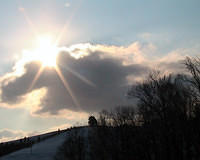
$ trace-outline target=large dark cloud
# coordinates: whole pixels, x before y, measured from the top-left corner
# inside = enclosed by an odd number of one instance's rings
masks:
[[[123,61],[119,59],[111,58],[107,57],[101,58],[104,53],[96,51],[94,52],[90,51],[90,55],[77,59],[73,57],[67,52],[61,52],[58,57],[58,65],[64,77],[68,83],[76,98],[81,106],[76,106],[69,93],[63,84],[56,71],[54,68],[45,68],[43,72],[32,88],[30,89],[31,84],[33,80],[41,66],[40,62],[31,62],[25,65],[25,73],[19,77],[15,77],[11,80],[8,78],[3,80],[1,84],[1,98],[4,103],[14,104],[18,103],[23,100],[26,94],[36,89],[45,87],[47,90],[45,97],[41,97],[41,102],[40,109],[36,111],[37,114],[44,113],[56,114],[63,109],[67,109],[76,111],[81,110],[88,112],[98,111],[104,108],[114,107],[115,105],[125,103],[125,93],[126,95],[128,81],[127,80],[127,76],[131,75],[137,77],[147,73],[149,68],[144,65],[135,64],[129,65],[122,65]],[[90,81],[84,80],[79,79],[80,75],[84,77]],[[77,74],[72,73],[76,72]]]

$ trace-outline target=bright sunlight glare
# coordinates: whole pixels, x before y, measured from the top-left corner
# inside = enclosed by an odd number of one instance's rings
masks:
[[[56,45],[53,41],[53,38],[51,36],[45,35],[47,36],[41,36],[37,37],[36,42],[37,40],[37,46],[33,53],[35,55],[31,55],[33,56],[35,60],[38,60],[42,62],[43,66],[51,67],[55,67],[56,65],[56,60],[58,52],[58,49]]]
[[[22,52],[22,57],[19,59],[17,61],[14,68],[17,75],[20,75],[24,73],[24,64],[28,63],[26,62],[38,61],[42,64],[43,68],[46,67],[51,67],[55,68],[57,63],[56,64],[57,56],[58,54],[60,49],[57,46],[55,42],[51,36],[50,35],[47,35],[43,36],[38,36],[35,40],[35,47],[30,49],[24,49]]]

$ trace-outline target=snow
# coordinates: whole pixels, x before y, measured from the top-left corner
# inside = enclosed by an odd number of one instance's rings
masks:
[[[32,148],[26,148],[15,152],[5,156],[1,158],[0,159],[1,160],[53,160],[59,146],[63,145],[62,144],[65,140],[66,136],[66,132],[62,132],[64,133],[60,133],[60,134],[41,142],[33,145]]]

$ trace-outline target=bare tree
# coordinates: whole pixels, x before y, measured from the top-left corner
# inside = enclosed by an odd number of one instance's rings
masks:
[[[112,110],[110,114],[113,124],[113,126],[122,126],[127,125],[131,126],[129,125],[135,126],[135,108],[134,108],[131,106],[118,106],[116,107]]]
[[[138,100],[139,114],[142,115],[144,122],[149,123],[153,120],[160,120],[164,122],[170,121],[174,121],[176,119],[180,118],[184,118],[186,119],[189,113],[189,109],[190,111],[192,98],[190,92],[190,88],[187,87],[182,80],[182,76],[180,75],[175,75],[161,76],[159,72],[154,72],[149,75],[147,80],[137,85],[132,87],[128,92],[128,96],[131,98],[135,97],[139,99]]]
[[[184,62],[185,65],[187,69],[191,74],[192,77],[187,79],[189,83],[193,86],[193,97],[195,101],[194,113],[196,117],[200,117],[200,58],[194,58],[186,57],[185,61]]]
[[[192,75],[192,79],[190,79],[191,85],[192,83],[194,87],[200,92],[200,58],[194,58],[186,57],[185,61],[184,62],[185,65],[187,69],[191,74]]]
[[[112,123],[110,118],[110,114],[107,110],[103,110],[99,113],[98,124],[98,125],[103,126],[111,126],[111,122]]]

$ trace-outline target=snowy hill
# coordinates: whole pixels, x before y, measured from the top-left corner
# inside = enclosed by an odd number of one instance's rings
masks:
[[[71,130],[66,130],[68,131],[62,132],[45,140],[35,144],[31,147],[19,150],[15,152],[9,154],[0,158],[0,160],[53,160],[59,147],[61,146],[70,134]],[[84,130],[82,132],[84,135],[85,130],[86,129],[80,128],[80,130]],[[46,134],[44,135],[49,135],[47,134]],[[41,136],[43,136],[42,134]]]
[[[32,150],[31,148],[26,148],[10,154],[5,156],[1,158],[0,159],[1,160],[53,160],[53,158],[56,153],[57,149],[64,141],[66,136],[66,132],[62,133],[46,140],[36,144],[32,146]]]

